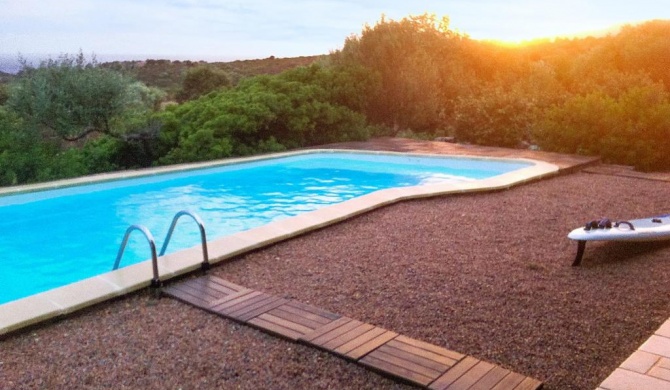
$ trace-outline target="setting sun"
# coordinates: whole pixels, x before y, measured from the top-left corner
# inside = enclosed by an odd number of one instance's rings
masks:
[[[563,1],[549,0],[541,3],[523,0],[498,4],[488,1],[478,1],[469,6],[453,7],[446,11],[451,21],[451,27],[468,35],[473,39],[491,41],[508,44],[517,44],[549,39],[594,36],[599,37],[615,32],[624,25],[634,25],[648,20],[669,18],[670,13],[669,9],[660,9],[656,4],[645,1],[637,2],[635,8],[624,7],[616,2],[607,2],[598,0],[586,1],[567,0]]]
[[[520,31],[513,33],[507,33],[501,32],[499,36],[488,38],[481,38],[481,40],[487,41],[506,46],[517,46],[542,41],[561,39],[582,38],[590,36],[597,37],[601,37],[610,34],[616,34],[624,24],[617,24],[607,28],[589,29],[582,28],[582,29],[577,28],[572,29],[548,26],[546,29],[536,29],[525,31]],[[637,23],[628,23],[632,25]]]
[[[580,38],[590,36],[598,37],[606,35],[610,33],[616,33],[621,26],[618,25],[605,28],[590,29],[581,27],[583,29],[575,28],[573,29],[548,26],[545,28],[531,29],[522,31],[520,28],[518,31],[502,31],[499,36],[488,38],[482,38],[481,40],[488,41],[510,46],[519,45],[540,41],[551,40],[563,38]]]

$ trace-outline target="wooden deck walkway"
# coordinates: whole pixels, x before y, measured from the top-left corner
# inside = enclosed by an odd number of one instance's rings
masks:
[[[487,362],[398,334],[394,332],[288,299],[278,297],[243,287],[213,276],[208,275],[175,283],[164,288],[162,293],[228,319],[234,320],[287,339],[318,348],[362,365],[382,374],[429,389],[438,390],[454,389],[528,390],[541,389],[542,382],[511,371]]]

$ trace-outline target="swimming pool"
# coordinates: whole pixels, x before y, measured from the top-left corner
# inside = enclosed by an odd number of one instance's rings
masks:
[[[204,222],[210,240],[244,231],[276,221],[362,196],[382,189],[474,181],[500,175],[534,165],[529,162],[464,158],[337,152],[310,152],[152,175],[0,196],[0,253],[9,254],[0,260],[0,304],[98,275],[111,269],[126,228],[134,224],[145,225],[153,234],[159,249],[174,214],[187,208],[199,215]],[[188,222],[179,222],[167,252],[199,245],[199,230]],[[145,237],[132,235],[120,265],[125,266],[151,258]]]

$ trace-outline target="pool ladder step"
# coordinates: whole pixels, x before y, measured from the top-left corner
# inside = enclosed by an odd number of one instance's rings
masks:
[[[150,286],[155,288],[160,287],[162,283],[160,280],[158,270],[158,262],[157,258],[164,255],[170,241],[179,218],[185,215],[190,216],[198,225],[200,233],[203,257],[203,261],[201,267],[203,271],[209,270],[210,266],[207,245],[206,233],[203,221],[196,213],[186,210],[182,210],[175,214],[159,254],[157,256],[155,240],[149,229],[142,225],[133,225],[129,226],[125,233],[124,238],[120,247],[114,264],[112,270],[118,269],[126,247],[130,234],[134,231],[138,231],[142,233],[147,240],[149,244],[151,252],[153,277]]]

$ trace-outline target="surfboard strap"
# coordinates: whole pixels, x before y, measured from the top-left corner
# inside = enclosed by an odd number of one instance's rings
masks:
[[[613,227],[619,228],[621,225],[625,225],[629,227],[629,230],[635,230],[633,224],[627,221],[617,221],[613,223],[609,218],[603,218],[599,220],[593,220],[586,223],[584,230],[587,231],[598,229],[609,229]]]
[[[603,218],[599,220],[593,220],[586,223],[584,230],[589,231],[589,230],[598,229],[610,229],[612,226],[612,221],[607,218]]]
[[[635,230],[633,224],[627,221],[618,221],[615,223],[615,227],[619,227],[622,225],[627,225],[629,228],[629,230]]]

